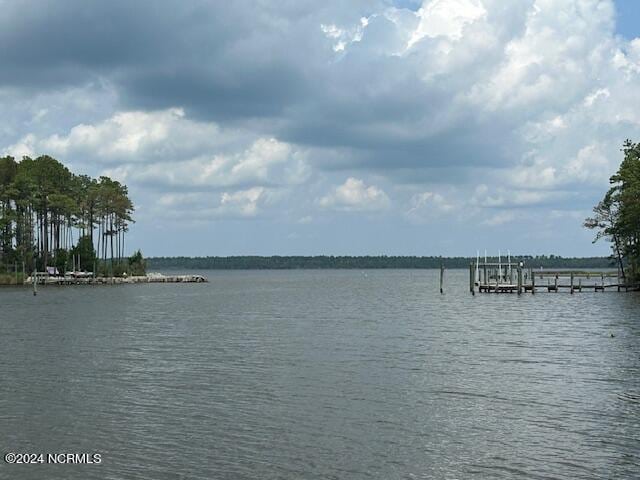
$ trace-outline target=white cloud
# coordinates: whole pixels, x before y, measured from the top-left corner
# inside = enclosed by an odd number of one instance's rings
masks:
[[[415,14],[420,20],[417,28],[412,34],[409,40],[407,48],[409,48],[424,37],[436,37],[443,36],[453,40],[458,40],[462,38],[463,30],[467,25],[485,16],[487,13],[481,1],[477,0],[432,0],[424,2],[423,6]]]
[[[554,219],[568,220],[582,223],[587,216],[591,215],[591,211],[587,210],[554,210],[549,211],[549,218]]]
[[[610,92],[608,88],[599,88],[587,96],[584,101],[584,106],[589,107],[593,106],[595,102],[599,99],[606,99],[611,96]]]
[[[609,177],[613,172],[615,165],[607,157],[598,145],[587,145],[579,150],[578,154],[568,162],[565,172],[568,180],[579,182],[585,184],[597,184],[601,183],[603,179]]]
[[[67,135],[54,134],[42,140],[39,146],[44,150],[62,156],[66,156],[86,153],[98,161],[109,163],[141,163],[173,156],[219,147],[233,139],[236,134],[232,132],[222,133],[217,124],[196,122],[185,117],[184,109],[172,108],[166,110],[150,112],[136,111],[120,112],[96,124],[79,124],[70,129]]]
[[[336,52],[343,52],[347,46],[352,43],[361,41],[365,29],[369,23],[369,18],[365,17],[361,17],[359,24],[348,29],[341,28],[334,24],[321,24],[321,30],[327,38],[334,40],[333,50]]]
[[[413,195],[410,200],[410,208],[405,212],[405,216],[412,222],[418,223],[422,223],[434,218],[450,213],[455,210],[455,206],[446,199],[442,194],[435,192],[428,191]]]
[[[159,217],[165,217],[188,221],[195,220],[213,220],[219,218],[250,218],[255,217],[260,213],[262,208],[267,206],[274,202],[277,196],[271,191],[262,187],[255,187],[245,190],[226,191],[218,194],[200,192],[163,194],[157,201],[153,215]]]
[[[524,34],[511,40],[504,46],[505,55],[503,60],[485,83],[474,86],[472,98],[489,109],[508,108],[525,108],[537,102],[537,107],[560,108],[568,105],[590,87],[590,82],[596,79],[598,70],[602,69],[609,60],[615,42],[611,34],[613,30],[614,12],[611,2],[598,0],[536,0],[528,12]]]
[[[95,124],[82,124],[72,127],[67,135],[55,134],[40,140],[33,134],[28,134],[15,144],[7,147],[6,151],[19,157],[23,155],[33,156],[45,152],[74,163],[79,158],[82,163],[92,163],[104,167],[100,170],[124,181],[150,183],[172,187],[222,188],[232,186],[293,185],[305,182],[311,173],[304,151],[289,144],[270,137],[257,137],[249,133],[222,129],[215,123],[194,121],[186,117],[183,109],[174,108],[155,112],[121,112]]]
[[[328,194],[319,199],[318,203],[322,208],[345,211],[379,211],[388,208],[390,204],[389,198],[385,192],[376,186],[368,186],[360,179],[350,177],[341,185],[335,188]]]
[[[142,201],[155,204],[159,207],[148,210],[162,216],[193,218],[254,217],[264,212],[263,207],[286,195],[286,190],[308,182],[312,172],[307,160],[307,151],[269,136],[259,136],[247,131],[223,129],[215,123],[196,121],[187,117],[183,109],[174,108],[166,110],[151,112],[134,111],[117,113],[100,122],[79,124],[73,127],[65,134],[55,134],[40,138],[31,132],[4,150],[19,158],[25,155],[34,156],[44,153],[52,154],[80,172],[95,175],[108,175],[142,192]],[[155,192],[150,195],[143,195],[147,188]]]
[[[35,112],[32,118],[29,123],[33,124],[41,121],[46,117],[49,112],[50,111],[46,108],[41,108]]]
[[[12,156],[17,159],[20,159],[24,156],[34,156],[37,141],[35,135],[31,134],[27,134],[15,143],[4,148],[1,155],[8,155]]]
[[[220,188],[237,185],[295,185],[303,183],[309,178],[311,172],[304,153],[286,143],[280,142],[272,138],[259,138],[243,151],[235,153],[204,156],[176,162],[139,165],[129,165],[126,169],[126,178],[143,183],[162,185],[168,187]]]
[[[394,121],[361,118],[354,130],[356,136],[365,132],[376,140],[389,138],[401,145],[405,142],[422,141],[425,145],[424,162],[413,161],[415,170],[430,166],[430,161],[450,155],[441,151],[440,135],[469,152],[465,160],[457,160],[465,168],[484,161],[491,164],[475,181],[494,181],[520,191],[540,189],[579,189],[605,184],[620,159],[619,148],[624,138],[632,137],[640,123],[640,111],[633,107],[640,98],[640,39],[627,42],[615,35],[615,9],[611,0],[523,0],[519,2],[505,2],[501,0],[424,0],[417,13],[394,8],[374,13],[356,51],[341,59],[348,78],[358,82],[355,91],[375,92],[366,97],[368,113],[378,106],[385,114],[395,99],[403,100],[403,85],[392,83],[414,75],[424,82],[414,86],[416,104],[423,106],[423,111],[412,110],[409,100],[405,105],[406,117],[397,116]],[[368,65],[392,66],[390,73],[366,69]],[[526,203],[538,194],[520,192],[518,203]],[[404,38],[407,49],[401,52],[396,48],[397,38]],[[391,63],[384,63],[383,57],[399,57]],[[341,37],[347,29],[343,28],[332,35]],[[395,162],[389,161],[384,166],[392,170]],[[430,155],[431,142],[438,153]],[[347,69],[350,62],[360,71]],[[436,107],[438,98],[448,99]]]
[[[483,226],[495,227],[503,225],[509,223],[513,222],[516,218],[515,212],[509,211],[502,211],[497,213],[496,213],[481,222]]]
[[[238,214],[242,216],[255,216],[258,210],[259,203],[265,199],[265,194],[266,190],[262,187],[255,187],[250,189],[231,193],[224,192],[221,197],[219,210],[223,213],[228,214]]]
[[[566,193],[546,189],[534,188],[510,188],[502,186],[491,187],[481,183],[476,189],[469,201],[469,206],[492,209],[500,208],[533,207],[557,201],[566,196]]]
[[[588,144],[582,147],[576,152],[567,152],[567,156],[559,159],[551,156],[543,149],[532,154],[532,163],[523,162],[508,170],[505,177],[511,186],[516,188],[541,189],[547,190],[560,189],[564,190],[575,188],[575,185],[605,187],[610,176],[615,172],[620,159],[614,152],[620,148],[610,142],[606,144]]]

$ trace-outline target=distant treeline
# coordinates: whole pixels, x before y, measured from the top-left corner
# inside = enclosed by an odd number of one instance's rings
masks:
[[[229,257],[153,257],[147,259],[147,268],[159,270],[166,269],[209,269],[214,270],[265,269],[427,269],[438,268],[442,265],[449,269],[468,268],[471,262],[476,262],[476,257],[437,257],[399,256],[231,256]],[[543,256],[512,256],[512,262],[523,261],[527,267],[562,268],[615,268],[615,261],[607,257],[565,258],[560,256],[551,255]],[[498,262],[498,257],[490,257],[488,262]],[[504,263],[507,258],[501,258]]]

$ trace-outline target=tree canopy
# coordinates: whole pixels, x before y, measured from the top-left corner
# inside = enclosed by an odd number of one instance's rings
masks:
[[[640,144],[627,139],[623,147],[624,158],[617,172],[610,179],[611,188],[607,191],[604,197],[594,208],[594,215],[584,221],[586,227],[597,231],[594,242],[603,238],[611,242],[614,255],[624,276],[633,280],[640,280]]]
[[[98,264],[109,267],[112,273],[121,265],[124,257],[125,235],[131,223],[134,207],[129,197],[127,186],[105,176],[95,179],[88,176],[75,174],[57,160],[46,155],[35,158],[25,157],[19,162],[10,156],[0,157],[0,267],[23,262],[28,271],[53,266],[62,272],[74,266],[78,270],[93,271]]]

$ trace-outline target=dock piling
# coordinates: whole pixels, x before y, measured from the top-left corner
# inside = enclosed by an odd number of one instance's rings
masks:
[[[520,265],[519,264],[517,271],[517,291],[518,295],[522,295],[523,277],[522,266]]]
[[[574,274],[575,273],[571,272],[570,281],[570,293],[573,294],[574,294]]]

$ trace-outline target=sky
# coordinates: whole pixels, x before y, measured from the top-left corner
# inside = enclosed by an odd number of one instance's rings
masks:
[[[640,6],[636,0],[333,0],[238,0],[230,3],[196,0],[88,2],[84,0],[0,0],[0,154],[56,157],[76,173],[108,175],[127,184],[137,212],[127,243],[147,255],[474,255],[479,250],[571,256],[603,255],[609,252],[607,243],[592,244],[593,234],[581,225],[608,187],[608,180],[622,160],[620,149],[625,138],[640,141]]]

